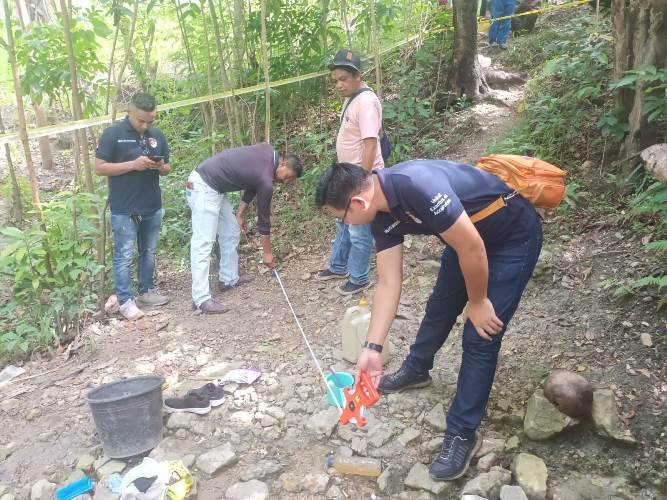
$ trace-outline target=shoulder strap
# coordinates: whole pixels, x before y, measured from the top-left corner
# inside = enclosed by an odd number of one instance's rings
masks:
[[[342,125],[343,118],[347,109],[351,103],[357,96],[366,91],[372,91],[372,89],[366,87],[358,90],[350,96],[344,107],[340,116],[339,121],[340,125]]]

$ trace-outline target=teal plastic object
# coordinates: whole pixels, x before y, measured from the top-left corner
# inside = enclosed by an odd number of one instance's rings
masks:
[[[91,479],[86,476],[79,480],[71,483],[61,488],[56,491],[56,500],[70,500],[76,497],[84,494],[90,491],[94,488],[94,484]]]
[[[335,401],[338,400],[338,406],[343,407],[345,403],[345,399],[343,389],[354,385],[354,376],[346,372],[336,372],[335,375],[330,373],[326,377],[328,386],[331,390],[327,390],[326,399],[327,403],[331,406],[337,406]],[[332,391],[335,395],[336,399],[333,398]]]

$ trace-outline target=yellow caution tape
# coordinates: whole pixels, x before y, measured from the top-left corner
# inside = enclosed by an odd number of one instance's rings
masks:
[[[62,124],[40,127],[28,130],[28,138],[32,139],[69,132],[93,126],[102,125],[111,122],[111,114],[87,119],[72,121]],[[206,95],[159,105],[157,110],[164,111],[189,106],[231,97],[265,90],[266,85],[262,83],[255,85]],[[329,70],[314,72],[271,82],[268,87],[272,88],[299,82],[324,76],[329,74]],[[422,34],[414,35],[381,50],[379,54],[384,54],[419,38]],[[0,135],[0,145],[21,139],[17,131]]]
[[[93,126],[102,125],[111,122],[111,114],[87,119],[72,121],[62,124],[40,127],[27,130],[28,138],[32,139],[69,132]],[[231,97],[265,90],[266,84],[262,83],[255,85],[201,96],[159,105],[157,110],[164,111],[204,103]],[[518,14],[490,19],[479,18],[479,21],[488,22],[498,21],[511,18],[574,7],[587,3],[589,0],[576,0],[569,3],[534,10]],[[321,77],[329,74],[328,69],[270,82],[268,86],[272,88]],[[381,55],[407,44],[426,34],[433,34],[453,29],[450,27],[440,28],[413,35],[381,50]],[[0,135],[0,145],[21,139],[17,131]]]
[[[585,4],[590,0],[576,0],[571,2],[570,2],[559,5],[549,6],[543,8],[537,9],[532,10],[516,14],[494,18],[486,19],[482,17],[478,18],[478,23],[482,21],[491,23],[495,21],[499,21],[512,18],[531,15],[558,10],[576,7]]]

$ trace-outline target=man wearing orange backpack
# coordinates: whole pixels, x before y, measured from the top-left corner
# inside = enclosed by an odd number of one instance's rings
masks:
[[[367,371],[382,393],[393,393],[429,385],[435,356],[447,338],[458,316],[465,310],[467,318],[463,331],[463,352],[456,393],[446,419],[447,428],[441,451],[430,467],[430,476],[436,480],[453,480],[463,475],[482,440],[477,430],[484,414],[494,377],[501,340],[532,274],[542,246],[541,222],[533,205],[497,176],[475,167],[445,160],[413,160],[398,164],[391,168],[369,172],[349,163],[334,164],[321,175],[315,196],[317,205],[347,224],[370,224],[377,249],[378,281],[373,299],[371,320],[364,349],[357,362],[357,369]],[[429,234],[437,236],[446,246],[442,256],[440,271],[423,319],[409,353],[398,371],[382,376],[381,352],[398,307],[403,279],[403,240],[405,234]]]

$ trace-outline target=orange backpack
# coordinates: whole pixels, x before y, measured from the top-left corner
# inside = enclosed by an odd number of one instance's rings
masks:
[[[498,154],[480,158],[477,167],[495,175],[538,208],[554,208],[558,206],[565,196],[565,171],[545,161],[527,156]],[[474,223],[487,217],[505,205],[504,199],[502,197],[470,218]]]

